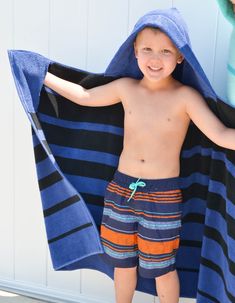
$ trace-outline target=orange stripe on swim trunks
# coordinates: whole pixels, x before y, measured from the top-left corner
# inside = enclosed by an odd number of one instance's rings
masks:
[[[164,216],[164,215],[162,216],[150,214],[146,214],[145,212],[140,211],[136,211],[132,209],[124,209],[117,206],[112,203],[111,203],[106,200],[105,205],[112,206],[112,208],[119,210],[123,212],[131,212],[138,215],[144,215],[145,217],[156,218],[178,218],[180,215],[179,214],[170,216]]]
[[[178,248],[179,244],[179,239],[171,240],[173,241],[156,242],[148,241],[138,237],[138,244],[139,250],[143,252],[143,253],[158,254],[163,254],[172,252],[172,250]]]
[[[182,197],[181,196],[169,197],[166,193],[165,197],[161,196],[156,196],[153,198],[149,198],[149,196],[145,194],[141,194],[141,192],[136,192],[135,195],[135,199],[137,200],[141,200],[153,202],[162,202],[167,201],[171,203],[178,203],[182,201]]]
[[[144,200],[142,201],[161,203],[165,201],[172,203],[178,203],[182,201],[182,197],[181,194],[177,194],[169,196],[168,197],[168,192],[157,192],[157,195],[162,194],[158,197],[149,198],[149,194],[147,195],[143,193],[139,192],[136,192],[134,196],[131,198],[134,200]],[[123,189],[124,190],[119,190],[120,187],[118,185],[116,186],[108,186],[108,190],[111,192],[115,193],[124,197],[129,198],[132,192],[131,190],[127,190]],[[176,194],[178,190],[175,190]],[[161,197],[161,195],[164,196],[166,197]],[[155,194],[150,194],[153,195]],[[126,193],[127,191],[127,195]]]
[[[175,190],[159,191],[148,193],[148,195],[144,192],[139,191],[138,193],[141,194],[148,196],[152,196],[154,197],[157,193],[157,195],[161,195],[166,196],[166,195],[170,197],[170,196],[174,197],[182,194],[180,189],[175,189]],[[112,182],[108,185],[108,189],[112,189],[118,191],[116,192],[124,193],[124,192],[128,194],[132,192],[132,190],[127,189],[117,184],[117,183]]]
[[[103,225],[101,225],[101,236],[111,242],[115,244],[124,245],[132,245],[136,243],[137,243],[137,233],[132,234],[124,234],[119,232],[113,231],[109,229]]]
[[[111,182],[108,186],[108,188],[106,189],[114,191],[112,190],[114,190],[118,193],[124,193],[129,194],[133,191],[132,190],[124,188],[124,187],[118,185],[118,184]]]

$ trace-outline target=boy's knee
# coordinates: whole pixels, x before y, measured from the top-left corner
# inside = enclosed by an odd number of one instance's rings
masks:
[[[158,281],[161,280],[162,281],[163,280],[167,280],[173,278],[171,277],[175,277],[176,273],[177,273],[175,269],[174,271],[171,271],[163,275],[157,277],[154,279]]]

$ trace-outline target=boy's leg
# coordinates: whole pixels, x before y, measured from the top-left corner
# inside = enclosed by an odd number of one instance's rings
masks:
[[[116,298],[116,303],[131,303],[133,297],[137,282],[138,247],[137,244],[137,221],[131,202],[127,202],[128,199],[132,191],[128,187],[130,183],[125,180],[130,177],[117,171],[116,172],[113,179],[108,185],[105,192],[104,203],[104,210],[102,220],[100,235],[102,244],[104,249],[104,253],[102,256],[106,262],[114,267],[114,283]]]
[[[148,278],[155,278],[156,282],[156,289],[161,303],[179,303],[179,280],[177,275],[175,262],[180,240],[181,219],[182,213],[181,204],[182,206],[182,192],[179,186],[179,178],[171,177],[173,178],[157,179],[145,183],[152,185],[152,188],[146,192],[139,192],[138,197],[142,202],[145,213],[138,226],[138,234],[137,239],[139,251],[139,267],[138,269],[141,276]]]
[[[134,267],[130,268],[115,268],[114,275],[115,295],[116,299],[116,303],[131,303],[134,295],[134,292],[136,287],[137,279],[137,273],[136,268],[138,267]]]
[[[180,287],[178,275],[176,270],[175,270],[163,275],[155,278],[156,282],[156,288],[160,303],[179,303]]]

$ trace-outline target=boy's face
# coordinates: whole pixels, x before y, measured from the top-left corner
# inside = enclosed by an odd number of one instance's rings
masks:
[[[157,81],[162,80],[170,76],[174,70],[177,64],[181,63],[183,61],[183,57],[173,43],[169,37],[164,33],[159,30],[154,30],[150,28],[144,28],[137,36],[136,40],[134,43],[135,55],[137,59],[138,65],[143,74],[147,78],[151,81]]]

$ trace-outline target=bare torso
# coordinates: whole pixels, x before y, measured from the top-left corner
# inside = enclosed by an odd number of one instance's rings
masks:
[[[182,85],[176,82],[174,87],[166,91],[150,92],[144,88],[139,86],[137,80],[133,80],[130,84],[125,96],[122,101],[125,113],[124,126],[124,137],[123,150],[120,156],[118,170],[129,175],[140,178],[152,179],[176,177],[179,176],[180,168],[180,153],[190,121],[190,119],[185,111],[185,104],[180,91]]]

